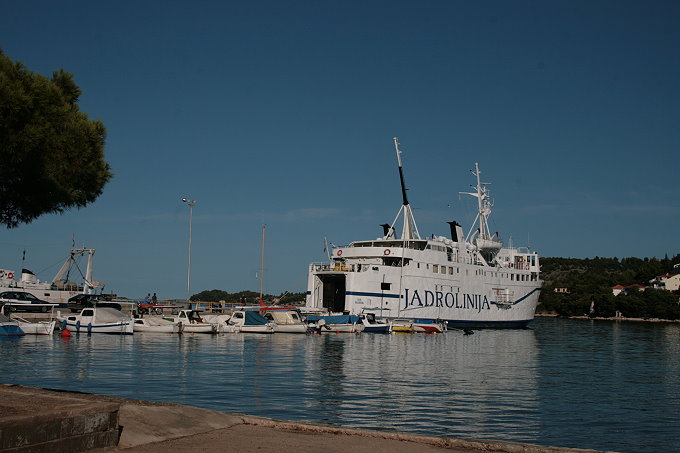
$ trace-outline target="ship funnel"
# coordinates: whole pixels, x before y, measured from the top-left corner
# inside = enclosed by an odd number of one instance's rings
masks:
[[[379,225],[383,228],[383,235],[386,239],[387,238],[390,236],[391,230],[391,226],[388,224],[381,224],[383,225]]]
[[[464,238],[463,239],[463,234],[461,225],[457,222],[456,221],[452,221],[450,222],[446,222],[449,224],[451,233],[451,237],[452,241],[457,242],[462,242]]]

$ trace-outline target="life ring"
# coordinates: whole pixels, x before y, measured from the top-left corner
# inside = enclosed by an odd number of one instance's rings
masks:
[[[343,252],[342,250],[338,250],[337,252],[337,256],[341,256]]]
[[[391,253],[389,249],[385,249],[384,251],[384,255],[389,255]]]
[[[7,274],[7,278],[12,279],[14,278],[14,273],[12,272],[8,272]]]

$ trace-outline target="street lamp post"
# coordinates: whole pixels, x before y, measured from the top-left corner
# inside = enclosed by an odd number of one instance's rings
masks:
[[[189,237],[188,260],[187,282],[186,293],[186,299],[189,303],[190,295],[190,286],[191,264],[191,257],[192,235],[192,214],[193,208],[196,203],[196,200],[191,200],[187,198],[182,198],[181,201],[185,203],[189,206]]]

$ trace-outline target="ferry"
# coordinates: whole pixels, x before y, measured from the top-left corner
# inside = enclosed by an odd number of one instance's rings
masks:
[[[479,165],[475,163],[476,190],[467,194],[477,199],[477,217],[466,235],[458,221],[447,222],[450,227],[450,237],[438,236],[421,238],[407,197],[398,139],[394,137],[394,142],[401,185],[402,205],[392,224],[383,224],[383,236],[373,240],[357,241],[345,246],[331,246],[328,263],[313,263],[309,265],[306,307],[331,313],[371,314],[384,319],[426,319],[444,322],[450,328],[523,328],[533,320],[541,287],[539,255],[528,248],[504,246],[497,233],[490,233],[488,222],[492,206],[487,183],[481,182]],[[396,229],[401,218],[402,224],[400,237]]]

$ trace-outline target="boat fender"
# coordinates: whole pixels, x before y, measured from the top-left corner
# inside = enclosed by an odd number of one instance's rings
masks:
[[[67,322],[66,320],[62,320],[61,323],[61,329],[62,331],[67,330],[66,325],[67,327]]]
[[[12,272],[8,272],[7,274],[7,278],[9,279],[13,279],[14,277],[14,273]]]
[[[76,326],[76,331],[79,332],[81,324],[79,320],[76,323],[75,328]]]
[[[384,251],[384,255],[388,255],[390,254],[390,250],[389,249],[385,249]]]
[[[338,250],[337,252],[337,256],[342,256],[343,251],[342,250]]]
[[[92,332],[92,323],[88,323],[87,328],[88,335],[89,334],[93,333]]]

